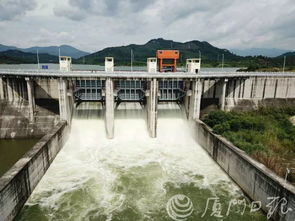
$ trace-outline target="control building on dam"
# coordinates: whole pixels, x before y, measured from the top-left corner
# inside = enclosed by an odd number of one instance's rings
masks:
[[[114,128],[115,110],[121,102],[139,102],[146,110],[147,127],[151,137],[157,137],[157,107],[160,102],[177,102],[185,112],[189,120],[199,122],[200,115],[212,107],[228,111],[229,110],[255,108],[262,106],[285,104],[295,106],[295,73],[270,73],[248,72],[243,73],[233,72],[203,72],[200,68],[201,59],[187,59],[185,72],[157,72],[157,58],[147,58],[147,71],[114,71],[114,58],[110,57],[105,58],[105,71],[87,71],[71,70],[71,58],[62,56],[60,60],[60,70],[0,70],[0,99],[14,105],[25,102],[28,107],[27,117],[32,125],[36,121],[39,105],[46,107],[56,104],[60,122],[45,136],[35,145],[31,151],[0,179],[0,216],[5,220],[12,220],[20,210],[46,171],[65,142],[75,106],[84,101],[101,102],[104,109],[106,134],[109,139],[114,138]],[[279,193],[288,196],[290,200],[290,205],[295,205],[294,188],[271,175],[241,152],[236,150],[229,144],[209,131],[202,123],[198,123],[198,136],[200,143],[212,157],[224,170],[247,194],[251,199],[256,200]],[[293,220],[292,215],[278,220]],[[263,201],[261,208],[265,210],[267,201]],[[277,212],[277,217],[281,217]]]
[[[147,72],[129,71],[114,71],[114,57],[105,57],[105,71],[73,71],[71,67],[71,57],[60,56],[60,71],[48,70],[0,70],[0,98],[14,103],[24,100],[28,101],[30,109],[28,118],[34,123],[36,100],[50,101],[58,101],[60,119],[67,121],[70,125],[74,105],[86,101],[101,102],[105,110],[105,121],[107,136],[112,139],[114,135],[114,109],[122,102],[139,102],[145,107],[147,114],[147,126],[151,137],[156,137],[157,131],[157,103],[162,102],[178,102],[186,112],[188,119],[198,119],[202,111],[211,106],[226,110],[254,108],[261,105],[277,104],[281,102],[292,104],[295,97],[295,77],[293,73],[271,73],[247,72],[243,73],[233,72],[200,72],[200,59],[187,59],[186,72],[157,72],[157,58],[147,58]]]

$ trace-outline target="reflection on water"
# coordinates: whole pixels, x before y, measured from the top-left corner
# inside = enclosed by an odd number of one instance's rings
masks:
[[[33,138],[31,139],[0,139],[0,176],[1,176],[15,164],[28,150],[34,146],[34,144],[40,139]]]
[[[70,138],[53,163],[35,190],[17,220],[115,220],[124,220],[128,221],[151,220],[163,221],[171,220],[166,210],[166,205],[170,198],[178,194],[183,194],[190,198],[193,204],[193,214],[186,220],[218,220],[218,218],[211,216],[212,208],[201,218],[206,207],[207,199],[211,197],[218,197],[223,206],[223,220],[266,220],[262,213],[250,213],[248,206],[245,213],[242,217],[237,208],[233,208],[229,216],[225,216],[228,203],[233,199],[245,199],[241,191],[225,174],[196,142],[195,138],[191,137],[191,131],[183,114],[177,105],[159,105],[158,136],[155,140],[149,137],[146,127],[146,113],[139,104],[129,103],[121,103],[115,113],[115,138],[111,140],[106,139],[102,108],[99,104],[93,103],[80,105],[73,120]]]

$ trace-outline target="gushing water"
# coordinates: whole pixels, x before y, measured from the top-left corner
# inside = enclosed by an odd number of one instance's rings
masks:
[[[176,104],[169,104],[159,105],[158,124],[158,135],[156,139],[150,138],[147,131],[145,119],[146,115],[139,104],[127,103],[120,104],[115,114],[115,138],[111,140],[106,139],[103,113],[99,104],[91,103],[83,103],[76,111],[72,124],[72,128],[69,140],[58,155],[37,187],[18,218],[20,220],[158,220],[172,220],[166,210],[166,205],[170,198],[178,194],[183,194],[190,198],[194,206],[194,213],[186,220],[214,220],[219,219],[210,215],[212,210],[201,217],[206,207],[207,199],[211,197],[218,197],[224,206],[224,220],[265,220],[264,216],[259,213],[252,213],[246,212],[243,216],[237,212],[225,216],[227,203],[232,199],[244,199],[243,194],[197,143],[188,125],[183,113]]]

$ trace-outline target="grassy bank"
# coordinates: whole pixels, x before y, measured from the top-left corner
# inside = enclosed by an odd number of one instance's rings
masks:
[[[285,177],[287,167],[292,171],[288,176],[288,181],[295,183],[295,126],[291,123],[290,118],[295,115],[295,109],[287,108],[282,109],[266,108],[262,108],[258,110],[249,112],[231,112],[215,111],[204,117],[203,120],[206,124],[213,128],[214,132],[225,137],[235,145],[272,170],[281,177]]]

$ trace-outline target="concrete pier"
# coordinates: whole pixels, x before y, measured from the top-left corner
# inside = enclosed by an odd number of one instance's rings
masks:
[[[225,110],[225,102],[226,94],[226,90],[228,79],[222,79],[221,82],[221,88],[222,88],[220,97],[219,98],[219,105],[221,110]]]
[[[32,79],[28,78],[25,79],[27,83],[27,90],[29,105],[29,118],[32,123],[34,120],[34,116],[35,102],[34,89],[34,85],[33,85],[34,83]]]
[[[107,78],[105,84],[105,120],[106,130],[106,134],[109,139],[112,139],[114,136],[114,84],[112,79],[111,78]]]
[[[192,94],[192,91],[190,89],[190,82],[189,80],[185,80],[184,83],[184,89],[186,93],[185,98],[184,96],[184,101],[183,103],[185,111],[187,117],[189,117],[189,112],[190,98]]]
[[[191,120],[199,119],[200,117],[201,104],[202,92],[203,84],[203,80],[199,79],[197,80],[192,82],[192,93],[190,97],[189,112],[189,116],[187,117]]]
[[[13,99],[14,102],[18,102],[19,100],[19,95],[17,91],[18,90],[17,85],[17,80],[14,80],[10,82],[12,87]]]
[[[2,77],[0,77],[0,99],[5,99],[4,88],[4,81]]]
[[[158,94],[158,83],[157,79],[153,78],[149,83],[149,91],[147,94],[147,117],[148,130],[151,137],[154,138],[157,136],[157,112]]]
[[[8,99],[6,99],[10,102],[13,102],[14,98],[13,100],[13,92],[12,83],[12,79],[11,81],[8,77],[7,80],[7,93]]]
[[[62,78],[60,78],[58,82],[59,94],[59,109],[60,119],[63,120],[68,121],[66,122],[70,124],[71,118],[71,116],[69,104],[67,94],[67,80]]]

